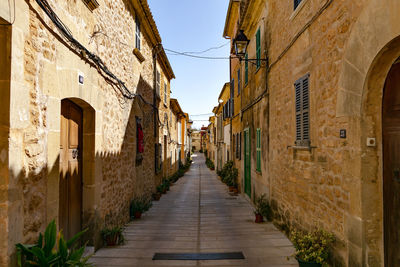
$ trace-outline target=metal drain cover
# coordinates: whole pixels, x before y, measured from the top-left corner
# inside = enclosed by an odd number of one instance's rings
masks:
[[[155,253],[152,259],[155,260],[217,260],[238,259],[245,259],[245,258],[242,252],[227,252],[225,253]]]

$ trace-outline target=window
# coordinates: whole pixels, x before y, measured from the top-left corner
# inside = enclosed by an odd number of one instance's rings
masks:
[[[164,104],[167,105],[167,84],[168,83],[164,82]]]
[[[309,73],[295,82],[295,100],[296,122],[296,146],[310,146],[310,141],[309,110]]]
[[[236,153],[236,157],[238,160],[239,156],[239,145],[240,147],[239,140],[239,134],[237,134],[235,135],[236,145],[236,151],[235,149]]]
[[[257,31],[256,36],[256,60],[257,58],[256,65],[257,69],[259,69],[261,65],[261,44],[260,27]]]
[[[302,1],[303,0],[294,0],[294,10],[297,8]]]
[[[162,144],[158,143],[156,143],[155,146],[155,172],[158,173],[161,171],[162,163]]]
[[[249,84],[248,83],[248,55],[246,52],[245,57],[245,85]]]
[[[239,138],[239,160],[241,160],[241,144],[242,134],[240,131]]]
[[[235,83],[234,79],[232,79],[230,85],[230,97],[233,98],[234,97],[234,93],[235,89],[234,91]]]
[[[157,96],[160,96],[160,73],[158,70],[156,73],[156,92]]]
[[[261,172],[261,129],[259,128],[257,128],[256,133],[256,170],[259,172]]]
[[[240,94],[241,88],[241,73],[239,68],[237,71],[238,90],[238,95]]]
[[[138,19],[136,17],[136,22],[135,20],[136,26],[136,31],[135,42],[136,48],[140,50],[141,46],[141,38],[140,23]]]

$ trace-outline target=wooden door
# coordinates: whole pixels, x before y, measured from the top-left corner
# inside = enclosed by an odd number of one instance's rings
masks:
[[[244,175],[245,179],[244,184],[244,190],[247,195],[251,198],[251,154],[250,135],[250,131],[251,130],[248,129],[244,130]]]
[[[400,64],[396,64],[392,66],[387,78],[384,91],[383,106],[383,166],[384,218],[384,234],[385,256],[385,266],[390,267],[400,266]]]
[[[68,100],[63,100],[61,107],[61,121],[60,144],[60,186],[59,190],[60,194],[59,207],[59,217],[60,227],[63,231],[64,236],[68,239],[81,230],[82,202],[82,173],[81,169],[82,165],[81,158],[82,160],[82,110],[75,104]]]

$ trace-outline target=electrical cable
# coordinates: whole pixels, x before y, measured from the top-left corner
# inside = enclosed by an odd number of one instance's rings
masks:
[[[83,57],[89,60],[100,70],[118,85],[117,87],[124,98],[131,99],[138,97],[146,104],[151,106],[155,109],[157,109],[154,105],[146,101],[141,94],[132,93],[126,86],[125,83],[121,80],[109,70],[105,64],[96,54],[92,53],[78,41],[74,38],[71,32],[67,27],[61,20],[54,11],[46,0],[36,0],[37,3],[42,9],[54,24],[60,32],[70,43],[74,48],[80,52]]]
[[[177,55],[190,57],[194,58],[205,59],[209,59],[214,60],[212,59],[223,60],[228,60],[231,58],[227,57],[215,57],[199,56],[187,54],[169,49],[164,48],[165,51],[172,52],[170,53],[166,53],[169,55]]]
[[[181,53],[188,54],[202,54],[212,50],[216,50],[226,46],[231,43],[230,42],[229,40],[228,42],[219,46],[213,47],[211,47],[205,50],[197,52],[183,52]]]

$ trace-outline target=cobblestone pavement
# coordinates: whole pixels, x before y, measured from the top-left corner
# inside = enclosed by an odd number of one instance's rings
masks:
[[[208,169],[204,163],[205,159],[201,153],[193,156],[193,163],[190,170],[175,184],[167,194],[162,196],[161,200],[153,203],[153,207],[139,219],[127,224],[124,234],[126,240],[125,245],[112,248],[103,248],[97,251],[91,261],[97,266],[241,266],[266,266],[275,267],[298,266],[297,262],[286,258],[294,253],[293,246],[287,238],[270,223],[255,224],[252,206],[241,196],[231,196],[228,192],[227,187],[217,178],[216,174]],[[242,260],[204,260],[200,261],[172,260],[152,260],[154,253],[186,253],[209,252],[237,252],[242,251],[246,259]]]

